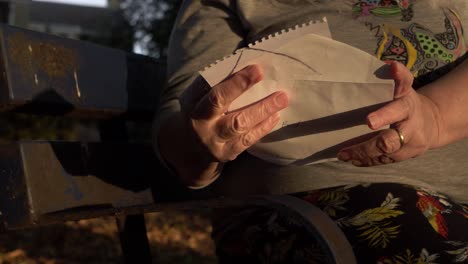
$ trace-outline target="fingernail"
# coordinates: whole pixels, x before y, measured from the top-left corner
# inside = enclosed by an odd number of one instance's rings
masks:
[[[393,77],[397,76],[398,72],[398,62],[397,64],[394,60],[391,64],[391,69],[392,75]]]
[[[379,127],[380,125],[380,121],[379,117],[373,114],[369,115],[367,119],[368,123],[368,125],[370,128],[375,129]]]
[[[255,65],[248,65],[245,70],[248,72],[248,75],[252,83],[256,83],[260,81],[263,77],[263,73],[260,67],[259,67]]]
[[[278,107],[286,107],[288,104],[288,98],[286,94],[282,92],[277,95],[276,95],[274,99],[275,103]]]
[[[355,166],[362,166],[362,162],[358,160],[352,160],[351,163]]]
[[[340,151],[337,156],[339,160],[346,161],[350,160],[351,156],[348,152],[344,151]]]
[[[400,67],[400,65],[404,65],[397,61],[392,61],[391,64],[394,68],[396,70],[398,70],[398,67]]]

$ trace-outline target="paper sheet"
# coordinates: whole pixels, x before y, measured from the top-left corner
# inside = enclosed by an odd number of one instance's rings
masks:
[[[350,140],[371,131],[365,123],[366,115],[382,106],[386,102],[391,101],[393,97],[394,82],[390,78],[389,67],[370,54],[340,42],[331,40],[326,20],[320,22],[307,24],[269,37],[247,47],[205,69],[201,74],[212,87],[232,74],[251,64],[258,64],[263,68],[265,78],[233,102],[229,110],[234,110],[255,102],[278,90],[286,91],[290,99],[290,106],[281,112],[281,120],[270,134],[248,149],[251,154],[274,163],[286,165],[291,164],[302,165],[335,159],[338,150],[349,144]],[[316,32],[321,35],[310,33]]]

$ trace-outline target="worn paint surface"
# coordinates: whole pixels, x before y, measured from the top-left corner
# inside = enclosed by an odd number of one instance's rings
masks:
[[[73,178],[73,176],[68,173],[62,168],[62,174],[66,180],[69,186],[66,188],[65,193],[65,194],[70,195],[76,200],[78,201],[82,199],[84,195],[80,190],[77,184]]]
[[[34,77],[36,85],[38,83],[37,78],[37,70],[45,74],[50,79],[62,78],[68,75],[73,76],[73,73],[79,69],[79,62],[78,57],[75,51],[60,44],[53,41],[46,42],[30,38],[21,32],[17,32],[8,37],[8,50],[11,57],[11,61],[19,66],[27,76]]]

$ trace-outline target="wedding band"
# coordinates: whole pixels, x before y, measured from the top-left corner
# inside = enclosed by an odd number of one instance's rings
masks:
[[[399,129],[395,127],[393,128],[392,129],[396,131],[399,137],[400,143],[400,148],[404,146],[405,144],[405,139],[403,135]]]

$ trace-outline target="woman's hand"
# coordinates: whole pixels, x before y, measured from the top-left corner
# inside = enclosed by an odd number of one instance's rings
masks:
[[[440,115],[437,107],[432,100],[422,94],[418,93],[412,88],[413,76],[409,70],[403,65],[394,61],[391,65],[393,77],[395,81],[395,93],[393,101],[376,111],[367,115],[367,120],[368,126],[372,129],[378,129],[389,124],[391,128],[380,131],[377,135],[366,141],[343,149],[338,154],[339,160],[350,162],[357,166],[370,166],[391,163],[404,160],[415,157],[422,154],[432,147],[439,145],[440,123]]]
[[[199,77],[186,89],[179,99],[183,110],[168,122],[177,122],[177,126],[171,129],[169,125],[161,129],[159,141],[161,153],[166,160],[181,177],[184,182],[192,186],[202,186],[213,181],[220,173],[223,163],[234,159],[241,153],[271,131],[279,120],[279,111],[288,106],[288,96],[283,92],[277,92],[253,104],[237,110],[229,112],[228,110],[231,103],[242,94],[263,78],[262,72],[259,66],[253,65],[245,68],[211,89],[204,79]],[[181,148],[174,150],[175,144]]]
[[[279,120],[279,116],[278,112],[288,105],[288,99],[286,94],[282,92],[277,92],[250,106],[230,112],[227,111],[232,102],[248,89],[263,78],[262,72],[258,66],[248,66],[225,81],[217,85],[210,90],[208,84],[201,77],[197,79],[189,89],[182,94],[181,101],[183,109],[190,121],[194,134],[198,137],[202,144],[208,151],[215,161],[222,162],[234,160],[238,155],[272,130]],[[201,91],[210,91],[197,101],[198,96],[193,96]]]

